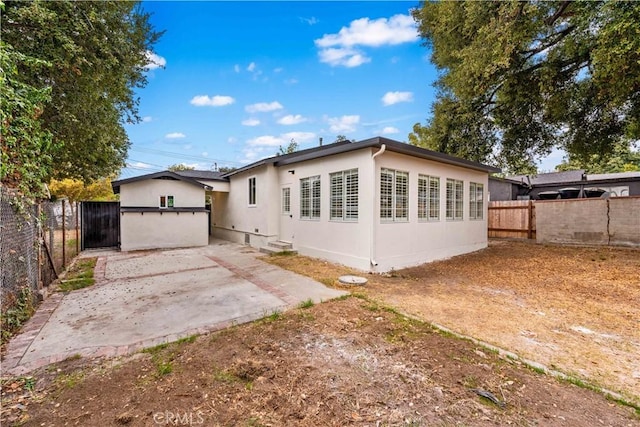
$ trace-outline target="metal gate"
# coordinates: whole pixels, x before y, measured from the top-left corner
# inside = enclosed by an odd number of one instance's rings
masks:
[[[94,248],[119,247],[120,242],[120,202],[105,202],[83,201],[81,204],[81,246],[82,250]]]

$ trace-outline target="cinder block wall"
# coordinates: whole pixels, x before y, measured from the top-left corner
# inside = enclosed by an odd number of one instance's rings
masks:
[[[540,243],[566,243],[623,246],[640,246],[640,197],[621,197],[623,198],[562,200],[554,201],[536,201],[536,240]]]
[[[610,217],[609,225],[610,245],[640,246],[640,197],[625,197],[623,198],[613,198],[609,199],[610,209],[609,217]]]

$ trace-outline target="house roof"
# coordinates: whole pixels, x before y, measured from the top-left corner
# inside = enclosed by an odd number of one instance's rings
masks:
[[[507,179],[533,185],[558,184],[573,182],[577,182],[583,180],[584,170],[574,170],[572,171],[543,173],[529,176],[527,175],[515,175],[506,177]]]
[[[431,160],[443,163],[490,173],[500,172],[500,169],[490,166],[445,154],[429,150],[397,141],[381,137],[377,137],[355,142],[344,141],[295,152],[290,154],[277,156],[261,160],[229,173],[224,176],[229,176],[259,166],[267,164],[273,164],[276,166],[281,166],[325,157],[368,148],[380,148],[384,145],[386,150],[415,157]]]
[[[158,172],[125,179],[114,181],[111,183],[114,193],[118,194],[120,191],[120,186],[131,183],[141,181],[152,179],[164,179],[177,180],[206,189],[210,188],[210,187],[196,180],[195,178],[184,176],[178,173],[170,171],[161,171],[163,172]],[[201,172],[207,172],[206,170]]]
[[[575,184],[579,184],[587,182],[607,182],[625,180],[640,180],[640,172],[630,172],[599,174],[586,174],[584,169],[578,170],[546,173],[530,176],[528,180],[528,175],[518,175],[506,177],[507,180],[514,181],[520,184],[535,186],[549,186]]]
[[[640,180],[640,172],[623,172],[619,173],[595,174],[587,174],[587,181],[597,181],[626,180],[631,180],[635,179]]]
[[[191,178],[198,180],[220,181],[227,182],[229,181],[223,177],[224,173],[216,171],[204,170],[185,170],[183,171],[176,171],[175,173],[181,176]]]

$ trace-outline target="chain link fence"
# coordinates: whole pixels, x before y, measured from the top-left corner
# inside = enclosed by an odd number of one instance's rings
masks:
[[[3,342],[10,331],[18,328],[32,313],[36,303],[46,295],[45,290],[70,263],[79,251],[79,238],[78,203],[70,203],[64,200],[54,202],[46,201],[35,205],[3,186],[0,186],[0,294],[2,321],[2,334]]]

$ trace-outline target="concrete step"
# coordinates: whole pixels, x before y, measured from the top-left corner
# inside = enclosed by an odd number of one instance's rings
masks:
[[[279,241],[273,241],[268,243],[269,246],[276,248],[280,250],[290,250],[293,248],[291,243],[287,242]]]
[[[278,241],[273,241],[268,243],[268,246],[262,247],[260,248],[260,252],[270,254],[276,254],[286,252],[296,254],[298,253],[291,248],[293,248],[292,244],[288,242]]]

